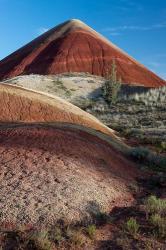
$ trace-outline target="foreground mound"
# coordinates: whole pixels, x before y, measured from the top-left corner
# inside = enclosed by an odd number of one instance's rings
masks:
[[[0,187],[1,191],[0,196],[1,204],[0,202],[1,220],[10,221],[17,223],[37,223],[42,225],[47,224],[52,224],[58,219],[62,218],[71,221],[76,221],[89,216],[94,212],[98,213],[101,209],[105,211],[110,211],[111,207],[124,205],[128,205],[133,199],[126,185],[131,184],[136,176],[136,172],[131,162],[127,160],[107,143],[97,137],[79,129],[73,128],[51,126],[33,125],[20,126],[16,125],[12,127],[4,126],[0,128],[0,168],[1,178]]]
[[[17,87],[11,85],[1,84],[0,87],[0,122],[64,122],[81,125],[95,129],[108,134],[114,135],[112,130],[107,127],[101,123],[93,116],[83,111],[77,107],[59,98],[54,96],[54,97],[40,93]]]
[[[157,87],[165,85],[165,81],[160,78],[128,55],[109,41],[82,22],[78,20],[70,20],[52,29],[18,50],[4,59],[0,63],[0,79],[4,79],[14,77],[23,74],[39,74],[44,75],[68,72],[88,72],[95,75],[105,76],[108,71],[111,67],[113,60],[115,60],[117,67],[118,74],[122,79],[123,83],[140,84],[151,87]]]

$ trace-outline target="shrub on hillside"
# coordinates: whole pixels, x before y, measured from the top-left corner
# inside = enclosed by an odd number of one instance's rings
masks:
[[[121,84],[121,78],[117,79],[117,73],[115,61],[113,61],[111,68],[111,72],[107,74],[107,78],[103,86],[103,96],[105,99],[109,104],[113,104],[116,103],[119,90],[120,90]]]
[[[137,219],[131,218],[126,222],[126,228],[129,233],[134,236],[138,233],[139,227],[139,225],[136,220]]]
[[[150,221],[151,223],[155,228],[159,237],[161,238],[165,238],[166,236],[166,218],[161,217],[161,215],[157,214],[155,214],[151,216]]]
[[[166,102],[166,86],[165,86],[158,88],[145,88],[142,86],[123,86],[123,91],[121,91],[120,95],[120,99],[124,100],[144,103],[145,106],[164,106]]]
[[[47,250],[51,250],[52,248],[52,243],[49,238],[49,235],[47,230],[41,230],[43,231],[39,231],[33,234],[30,240],[31,243],[34,248],[34,249]]]
[[[133,148],[131,152],[131,156],[139,161],[145,160],[146,159],[148,154],[149,154],[149,150],[147,148],[141,147],[137,147]]]
[[[160,239],[161,238],[165,238],[166,236],[166,200],[158,198],[157,197],[152,195],[153,196],[148,197],[145,201],[144,206],[145,206],[146,218],[149,219],[150,224],[154,227],[154,231]]]
[[[87,233],[90,239],[94,239],[94,238],[96,231],[96,227],[93,223],[92,225],[89,225],[86,230]]]
[[[166,157],[152,152],[146,148],[142,147],[134,147],[136,148],[132,148],[129,152],[129,154],[132,158],[141,163],[146,164],[147,167],[151,169],[159,171],[166,172]]]
[[[149,198],[145,200],[145,208],[147,218],[150,214],[153,214],[166,215],[166,200],[160,199],[155,196],[151,195],[153,196],[147,197]]]

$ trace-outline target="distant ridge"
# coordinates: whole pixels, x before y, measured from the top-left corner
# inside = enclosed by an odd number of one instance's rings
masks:
[[[146,87],[157,87],[164,86],[166,82],[120,49],[101,35],[81,21],[76,19],[72,19],[61,24],[43,34],[34,40],[7,57],[0,61],[0,80],[14,77],[19,75],[36,74],[47,75],[68,72],[88,72],[95,75],[105,76],[106,72],[110,69],[113,59],[116,62],[118,74],[124,83],[139,85],[143,85]]]

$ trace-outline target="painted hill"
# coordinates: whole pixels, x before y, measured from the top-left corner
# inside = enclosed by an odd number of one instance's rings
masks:
[[[114,131],[105,126],[94,117],[60,98],[38,92],[34,92],[23,88],[5,84],[0,84],[0,168],[1,178],[0,187],[2,191],[0,195],[0,199],[1,221],[9,221],[14,224],[49,225],[55,225],[56,220],[64,218],[68,221],[75,222],[92,215],[91,213],[100,208],[105,211],[109,211],[115,206],[130,206],[134,198],[128,186],[128,185],[136,182],[139,172],[132,161],[125,156],[125,148],[127,151],[127,147],[114,133]]]
[[[128,55],[95,31],[79,20],[70,20],[50,30],[2,60],[0,63],[0,80],[13,77],[24,74],[39,74],[44,75],[61,73],[66,72],[88,72],[95,75],[104,76],[111,66],[113,59],[116,62],[118,73],[124,83],[137,84],[152,87],[157,87],[165,85],[165,81],[160,78]]]
[[[1,175],[0,190],[1,188],[0,199],[1,221],[10,221],[17,225],[21,224],[54,225],[58,219],[64,219],[70,222],[75,222],[85,218],[93,213],[98,212],[100,207],[104,211],[109,211],[115,206],[126,206],[131,204],[133,197],[128,187],[129,183],[135,183],[138,172],[133,163],[127,159],[110,145],[98,137],[79,129],[69,127],[32,124],[13,125],[9,124],[0,128],[0,169]]]
[[[91,128],[111,135],[115,137],[114,131],[110,129],[106,126],[100,122],[93,116],[84,111],[77,107],[58,97],[53,96],[33,91],[19,87],[14,86],[5,84],[0,84],[0,122],[8,123],[19,122],[47,122],[45,123],[54,122],[58,122],[74,124]]]

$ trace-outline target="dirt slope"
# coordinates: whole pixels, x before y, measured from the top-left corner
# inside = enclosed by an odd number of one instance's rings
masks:
[[[94,129],[111,135],[115,137],[114,135],[114,131],[110,129],[97,120],[96,118],[73,105],[67,102],[60,98],[54,96],[54,97],[37,92],[34,92],[20,87],[16,87],[11,85],[1,84],[0,87],[0,122],[64,122],[82,125],[86,127],[90,127]]]
[[[110,145],[97,137],[79,129],[58,127],[54,127],[38,125],[6,126],[0,127],[0,201],[1,221],[9,221],[15,223],[36,223],[41,225],[48,224],[52,224],[58,219],[62,218],[74,222],[101,210],[104,211],[110,211],[113,206],[127,206],[134,200],[127,186],[134,183],[138,173],[131,162],[125,158]]]
[[[165,81],[160,78],[128,55],[95,31],[79,20],[70,20],[52,29],[18,50],[4,59],[0,63],[0,80],[23,74],[40,74],[44,75],[61,73],[66,72],[88,72],[95,75],[100,75],[104,76],[111,66],[113,59],[116,62],[118,73],[124,83],[139,84],[146,86],[157,87],[165,85]]]

